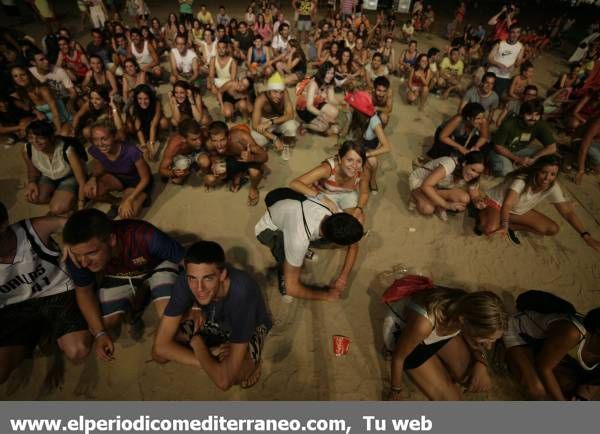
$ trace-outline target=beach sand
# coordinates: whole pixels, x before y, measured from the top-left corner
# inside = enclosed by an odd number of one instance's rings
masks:
[[[337,400],[381,400],[389,387],[389,364],[381,357],[381,323],[387,309],[379,297],[392,280],[407,271],[430,276],[436,283],[473,290],[486,289],[499,293],[511,307],[517,294],[524,289],[545,289],[571,300],[581,313],[600,304],[600,258],[558,214],[552,206],[545,204],[539,208],[559,223],[561,230],[556,237],[521,236],[522,244],[516,247],[506,239],[478,237],[473,233],[474,220],[463,214],[451,216],[446,224],[436,217],[424,218],[407,211],[408,189],[407,177],[413,160],[431,142],[436,126],[456,111],[457,97],[443,101],[431,95],[424,112],[403,103],[404,87],[393,77],[394,112],[386,130],[394,150],[380,159],[379,193],[371,196],[366,210],[368,235],[360,242],[360,253],[342,301],[329,303],[295,300],[287,305],[278,294],[271,253],[254,238],[254,226],[265,211],[263,199],[268,190],[286,185],[291,179],[313,167],[335,152],[334,140],[309,135],[301,136],[289,162],[273,151],[268,152],[270,173],[261,185],[261,203],[252,209],[246,206],[247,185],[236,195],[223,188],[206,192],[195,176],[185,186],[163,185],[157,178],[154,202],[143,217],[185,244],[199,238],[221,242],[231,263],[252,273],[260,284],[275,322],[266,342],[260,382],[248,390],[235,387],[225,393],[218,390],[203,371],[173,363],[161,365],[151,361],[151,347],[157,320],[152,307],[144,315],[146,329],[141,342],[133,342],[125,329],[117,344],[113,363],[99,362],[92,353],[82,365],[66,364],[62,384],[48,392],[45,378],[51,367],[60,368],[52,357],[39,355],[23,364],[0,389],[0,398],[11,400]],[[23,197],[25,174],[19,148],[0,147],[0,198],[8,207],[12,221],[44,214],[47,208],[27,204]],[[600,237],[599,179],[588,175],[580,188],[561,173],[560,184],[577,202],[577,211],[589,231]],[[304,280],[326,285],[335,278],[343,260],[343,250],[317,249],[318,261],[306,261]],[[466,399],[504,400],[524,399],[512,381],[500,371],[489,394],[466,394]],[[544,91],[565,68],[566,62],[546,53],[536,61],[536,81]],[[347,356],[335,357],[332,350],[332,335],[347,335],[352,341]],[[420,51],[433,46],[443,49],[448,42],[436,36],[418,34]],[[214,97],[204,98],[214,118],[218,119]],[[411,384],[408,389],[409,399],[425,399]],[[495,183],[493,179],[484,179],[486,186]]]

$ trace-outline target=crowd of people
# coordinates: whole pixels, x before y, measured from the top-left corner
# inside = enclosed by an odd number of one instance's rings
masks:
[[[224,185],[236,193],[248,182],[247,205],[257,206],[269,158],[289,158],[290,150],[305,135],[325,136],[338,145],[336,154],[292,180],[288,186],[272,186],[264,199],[267,209],[255,226],[257,241],[269,248],[277,265],[279,293],[287,299],[338,300],[348,287],[368,218],[368,199],[378,193],[378,168],[385,155],[402,151],[392,138],[395,92],[402,91],[402,102],[424,110],[438,98],[457,98],[457,113],[437,127],[431,149],[414,163],[408,178],[410,197],[398,197],[411,212],[448,220],[450,213],[471,212],[476,235],[505,236],[519,245],[519,232],[555,236],[560,226],[535,208],[546,197],[588,246],[600,252],[600,243],[583,224],[556,179],[568,165],[576,168],[575,183],[600,169],[600,45],[591,38],[586,51],[544,96],[535,83],[535,60],[571,28],[559,17],[540,34],[522,26],[517,5],[509,3],[485,25],[466,25],[467,5],[461,1],[446,31],[449,46],[420,51],[415,33],[432,31],[435,20],[433,6],[416,0],[405,23],[397,27],[397,14],[378,11],[371,20],[356,0],[335,1],[324,18],[315,0],[292,0],[294,14],[288,17],[277,2],[254,0],[240,18],[230,17],[225,6],[212,11],[192,0],[172,2],[178,9],[161,22],[143,1],[77,0],[82,23],[91,22],[90,42],[84,47],[66,27],[52,28],[40,43],[12,29],[3,29],[0,49],[2,76],[7,78],[0,100],[0,133],[7,142],[19,144],[26,172],[25,201],[48,206],[47,216],[10,223],[6,207],[0,203],[0,378],[3,383],[38,343],[42,329],[70,360],[83,360],[92,349],[101,360],[114,360],[116,332],[125,323],[135,335],[144,308],[152,302],[159,320],[151,356],[159,363],[175,362],[202,368],[218,388],[250,387],[260,379],[262,348],[273,324],[261,289],[249,273],[231,266],[218,242],[200,240],[187,248],[141,217],[152,203],[155,182],[183,185],[196,173],[207,190]],[[579,316],[572,305],[549,294],[524,294],[514,316],[495,293],[447,288],[405,278],[414,291],[394,299],[384,323],[385,356],[391,358],[390,400],[402,399],[404,372],[429,399],[462,399],[461,385],[474,392],[490,390],[489,350],[503,340],[509,368],[532,399],[592,399],[597,396],[600,367],[600,308]],[[342,267],[328,288],[316,288],[300,281],[304,263],[315,255],[313,248],[325,245],[347,249]],[[483,175],[496,178],[495,186],[486,190],[478,182]],[[560,129],[569,140],[559,149],[555,130]],[[61,251],[50,235],[61,232],[64,245]],[[94,207],[99,202],[111,204],[107,214]]]

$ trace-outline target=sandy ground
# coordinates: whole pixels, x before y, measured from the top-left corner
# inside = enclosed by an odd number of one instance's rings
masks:
[[[49,391],[44,379],[50,370],[60,372],[60,364],[50,357],[39,356],[25,363],[0,390],[0,398],[14,400],[46,399],[51,400],[93,399],[108,400],[379,400],[389,385],[389,366],[381,356],[381,322],[387,308],[378,301],[385,288],[406,270],[430,276],[438,283],[474,290],[485,289],[496,291],[512,306],[516,294],[525,289],[545,289],[568,298],[583,312],[600,304],[600,267],[598,257],[560,217],[551,205],[544,205],[539,209],[558,221],[562,231],[554,238],[522,236],[522,245],[515,246],[503,239],[476,237],[472,231],[474,221],[465,215],[452,216],[447,224],[436,218],[424,218],[407,212],[408,187],[407,176],[413,159],[430,143],[436,126],[456,111],[457,98],[446,101],[431,97],[423,113],[401,101],[404,89],[395,77],[392,81],[395,100],[394,112],[386,131],[393,145],[393,153],[381,158],[382,168],[379,174],[380,193],[371,196],[367,210],[368,235],[361,243],[359,256],[347,291],[341,301],[334,303],[296,301],[284,304],[277,290],[270,252],[254,238],[254,225],[265,211],[263,202],[253,209],[246,206],[246,187],[236,195],[224,188],[205,193],[196,176],[184,187],[157,183],[154,202],[144,217],[186,244],[196,238],[216,240],[224,246],[230,262],[251,272],[261,284],[275,323],[266,343],[261,381],[247,391],[236,387],[221,393],[202,371],[175,364],[159,365],[151,361],[150,350],[157,320],[153,309],[147,309],[144,318],[147,326],[142,341],[134,342],[125,330],[117,344],[114,363],[102,363],[91,356],[81,365],[66,364],[64,378],[59,387]],[[316,165],[335,151],[333,140],[307,135],[300,139],[288,162],[272,151],[269,162],[271,173],[261,186],[262,197],[272,188],[286,185],[291,179]],[[0,147],[0,199],[8,206],[12,221],[45,214],[45,208],[27,204],[23,198],[24,168],[17,148]],[[578,203],[578,212],[589,231],[599,236],[598,178],[586,177],[583,185],[578,187],[561,174],[561,185]],[[307,282],[327,284],[335,277],[343,258],[341,250],[318,250],[319,261],[307,263],[304,277]],[[545,90],[565,67],[565,62],[547,54],[536,61],[536,82]],[[500,371],[491,394],[467,395],[467,399],[523,399],[515,385]],[[348,355],[337,359],[332,352],[332,337],[336,334],[347,335],[352,341]],[[431,46],[446,47],[446,41],[432,35],[419,35],[419,48],[424,51]],[[217,117],[215,99],[209,96],[206,100],[213,116]],[[410,387],[410,399],[423,399],[422,394]]]

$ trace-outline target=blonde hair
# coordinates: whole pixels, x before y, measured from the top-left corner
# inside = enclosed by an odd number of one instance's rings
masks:
[[[414,298],[416,302],[424,307],[432,318],[436,326],[448,324],[461,318],[463,322],[461,329],[466,334],[473,337],[487,337],[500,330],[506,330],[508,323],[508,315],[504,304],[500,297],[490,291],[478,291],[470,293],[463,290],[443,287],[437,287],[427,291],[417,294]]]

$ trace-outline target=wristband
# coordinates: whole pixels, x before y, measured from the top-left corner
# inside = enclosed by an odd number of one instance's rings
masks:
[[[591,235],[590,232],[586,231],[582,232],[580,234],[581,239],[582,238],[586,238],[584,237],[589,236]]]
[[[393,386],[393,384],[390,388],[391,391],[397,393],[402,392],[403,388],[398,386]]]
[[[94,335],[94,340],[98,339],[98,338],[103,336],[107,334],[104,330],[101,330]]]

